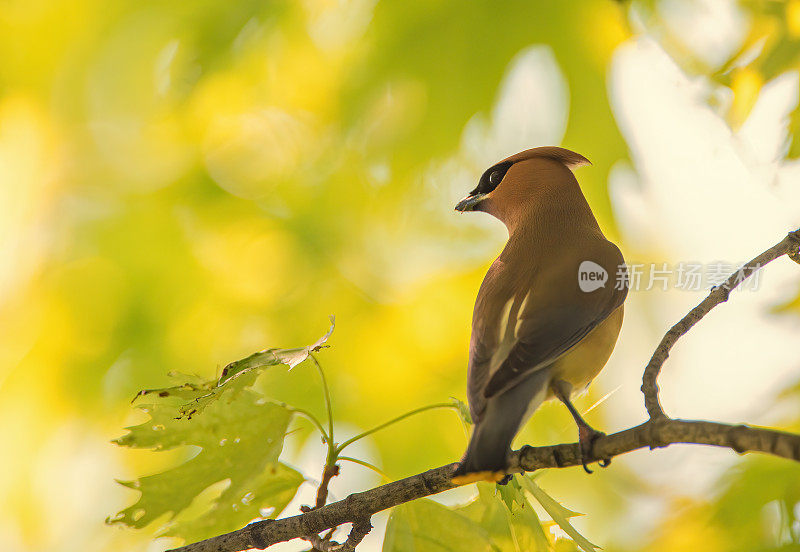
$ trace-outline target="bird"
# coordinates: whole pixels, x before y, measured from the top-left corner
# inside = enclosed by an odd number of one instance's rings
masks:
[[[582,155],[561,147],[546,146],[528,149],[497,162],[483,173],[476,188],[454,207],[461,212],[482,211],[504,222],[509,236],[504,248],[489,268],[479,288],[473,312],[469,353],[467,395],[474,428],[466,452],[453,473],[454,484],[488,479],[503,484],[510,479],[508,462],[512,441],[524,423],[544,401],[556,398],[563,402],[577,424],[582,465],[589,474],[595,440],[605,434],[590,427],[573,405],[570,397],[586,388],[607,362],[615,346],[623,320],[624,304],[628,289],[627,274],[621,250],[604,235],[572,171],[591,162]],[[600,459],[600,465],[605,467],[611,459]]]

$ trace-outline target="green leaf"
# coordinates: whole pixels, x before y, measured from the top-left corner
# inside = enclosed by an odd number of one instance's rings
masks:
[[[519,505],[525,504],[526,500],[516,476],[505,485],[498,485],[496,486],[502,500],[509,511],[513,511],[515,503]]]
[[[496,544],[496,540],[508,537],[507,524],[503,513],[504,505],[496,490],[497,485],[484,482],[479,482],[475,485],[478,491],[478,497],[471,502],[454,510],[467,517],[480,525],[489,532],[490,537]]]
[[[719,495],[711,506],[707,523],[716,530],[722,530],[736,545],[730,549],[741,550],[764,549],[765,529],[765,515],[772,511],[772,527],[769,531],[778,542],[788,542],[792,538],[796,544],[796,522],[795,506],[800,500],[800,467],[797,463],[780,461],[766,456],[752,456],[731,468],[719,478],[716,488],[720,490]]]
[[[394,508],[388,522],[383,548],[383,552],[486,552],[494,550],[487,531],[468,517],[433,501],[421,499]]]
[[[580,548],[586,552],[593,552],[599,547],[591,542],[580,534],[569,522],[569,518],[581,515],[564,507],[551,497],[530,478],[522,476],[518,478],[523,488],[531,494],[541,505],[554,521]]]
[[[533,550],[540,551],[547,551],[552,548],[545,534],[540,521],[533,508],[527,501],[513,511],[506,508],[505,512],[507,520],[516,552],[525,552]]]
[[[169,371],[167,375],[171,378],[181,382],[180,384],[171,387],[150,389],[144,389],[138,392],[134,397],[131,402],[135,402],[140,397],[151,395],[155,395],[161,398],[173,396],[181,398],[194,398],[209,391],[215,380],[210,381],[196,375],[183,373],[176,371]]]
[[[478,497],[466,506],[456,510],[481,525],[488,533],[493,544],[500,550],[512,550],[516,552],[549,551],[552,547],[533,508],[518,483],[514,485],[513,480],[508,485],[502,486],[481,482],[477,483]],[[503,489],[511,486],[510,490]]]
[[[800,108],[796,108],[790,115],[789,124],[789,135],[790,141],[789,150],[787,155],[791,160],[800,157]]]
[[[331,316],[330,320],[331,324],[327,333],[310,346],[288,349],[273,348],[256,353],[244,359],[230,363],[223,370],[218,382],[220,386],[228,383],[236,378],[253,371],[278,364],[287,364],[291,369],[306,360],[311,353],[317,351],[326,346],[325,344],[333,332],[335,325],[335,317]]]
[[[288,365],[291,369],[307,359],[310,354],[324,347],[335,327],[335,317],[330,316],[331,325],[328,332],[311,345],[303,347],[287,349],[273,348],[261,351],[239,360],[232,362],[225,366],[217,380],[203,380],[199,378],[178,373],[169,373],[172,378],[192,381],[185,381],[179,385],[163,388],[141,390],[133,399],[154,394],[162,398],[175,397],[190,401],[180,407],[179,415],[191,419],[227,392],[238,393],[243,389],[253,385],[260,371],[265,368],[282,364]]]
[[[538,550],[545,551],[550,550],[551,546],[545,534],[540,521],[533,507],[529,502],[523,490],[519,480],[525,476],[515,475],[507,485],[497,487],[503,502],[505,515],[516,552],[523,552],[531,550]]]
[[[128,428],[129,432],[115,441],[118,445],[160,451],[187,446],[200,447],[200,452],[185,462],[164,472],[140,478],[136,481],[119,483],[142,492],[139,501],[106,521],[141,528],[166,515],[165,525],[158,530],[160,534],[182,537],[193,541],[236,529],[259,517],[275,517],[291,501],[303,479],[301,474],[278,462],[288,425],[293,415],[286,408],[267,402],[252,391],[244,390],[232,401],[218,401],[208,405],[203,414],[190,419],[179,417],[174,406],[163,404],[146,405],[139,407],[150,415],[150,419],[140,425]],[[224,487],[221,493],[211,500],[210,508],[202,508],[202,499],[214,491],[214,487]]]

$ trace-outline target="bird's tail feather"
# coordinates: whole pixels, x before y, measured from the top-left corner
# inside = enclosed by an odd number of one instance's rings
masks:
[[[525,379],[506,391],[490,399],[479,423],[475,426],[466,452],[454,474],[457,476],[486,471],[503,471],[508,467],[507,458],[513,440],[521,425],[543,401],[551,379],[550,368],[548,367],[533,372]]]
[[[514,437],[514,433],[492,431],[494,429],[483,423],[476,426],[471,437],[467,450],[456,471],[455,476],[484,471],[502,471],[507,465],[507,455]]]

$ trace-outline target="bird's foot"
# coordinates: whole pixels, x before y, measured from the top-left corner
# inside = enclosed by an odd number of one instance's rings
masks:
[[[514,475],[510,474],[505,474],[503,478],[496,482],[497,485],[506,485],[510,482]]]
[[[591,462],[595,457],[593,452],[594,444],[597,439],[606,435],[605,433],[596,430],[587,424],[579,425],[579,443],[581,455],[581,462],[584,469],[589,475],[594,472],[586,465]],[[611,462],[611,458],[603,458],[598,460],[598,464],[603,468],[607,467]]]
[[[511,476],[502,471],[481,471],[477,472],[473,472],[462,475],[458,475],[452,478],[451,482],[455,485],[459,486],[481,481],[501,484],[505,484],[510,480]]]

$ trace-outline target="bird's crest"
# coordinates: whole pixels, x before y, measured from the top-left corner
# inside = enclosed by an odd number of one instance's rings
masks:
[[[518,153],[504,160],[514,163],[520,161],[537,157],[552,159],[561,163],[571,170],[587,165],[591,165],[591,162],[584,156],[568,149],[555,146],[544,146],[526,150]]]

